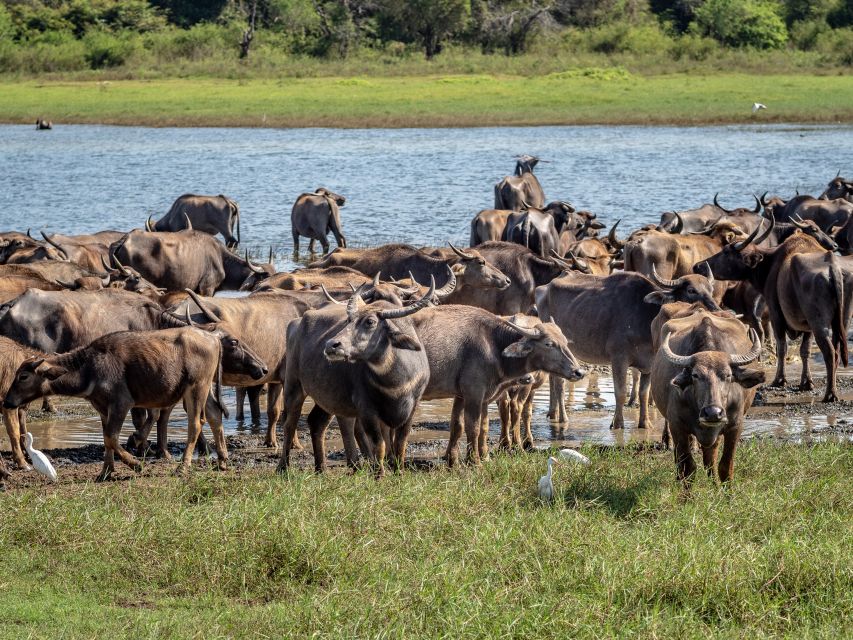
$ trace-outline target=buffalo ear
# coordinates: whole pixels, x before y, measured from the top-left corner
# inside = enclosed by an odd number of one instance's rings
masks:
[[[686,388],[692,384],[692,376],[690,368],[685,367],[682,371],[671,380],[671,384],[672,384],[682,390],[686,389]]]
[[[758,252],[752,252],[743,257],[745,264],[751,268],[755,268],[763,259],[763,255]]]
[[[390,343],[395,348],[407,350],[418,351],[422,350],[422,345],[417,339],[405,333],[398,331],[391,331],[389,334]]]
[[[764,382],[766,378],[766,372],[763,370],[753,368],[741,367],[734,367],[732,371],[734,379],[742,386],[747,389],[754,387]]]
[[[674,301],[674,298],[670,292],[666,291],[655,291],[648,294],[644,297],[644,302],[651,304],[662,305]]]
[[[508,346],[503,350],[502,355],[506,357],[516,357],[518,358],[525,357],[533,351],[533,345],[530,340],[525,338]]]

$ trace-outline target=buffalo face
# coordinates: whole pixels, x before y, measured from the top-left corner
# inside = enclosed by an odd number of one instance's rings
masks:
[[[44,358],[31,358],[20,365],[11,386],[6,395],[2,406],[7,409],[14,409],[25,405],[31,401],[50,394],[50,382],[56,379],[67,372],[65,368],[47,363]]]
[[[568,341],[558,326],[554,322],[541,323],[529,328],[510,322],[510,326],[522,333],[524,337],[520,340],[511,344],[504,349],[503,355],[507,357],[520,358],[526,358],[533,369],[545,371],[558,375],[571,381],[576,381],[584,377],[587,372],[579,364],[569,347]]]
[[[470,249],[464,252],[465,256],[452,268],[457,276],[464,274],[466,286],[471,286],[481,288],[496,288],[503,291],[511,285],[511,279],[497,268],[486,261],[479,252]]]
[[[222,366],[228,373],[240,375],[248,375],[255,380],[259,380],[268,374],[268,370],[265,364],[247,345],[228,333],[220,330],[220,342],[222,346]]]

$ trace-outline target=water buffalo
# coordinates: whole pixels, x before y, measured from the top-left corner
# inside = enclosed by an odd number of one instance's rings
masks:
[[[21,234],[17,234],[13,237],[8,237],[0,240],[0,264],[23,264],[46,260],[59,261],[57,260],[68,261],[68,256],[52,246]]]
[[[762,200],[755,196],[756,204],[753,210],[745,207],[731,210],[726,209],[719,204],[718,197],[719,193],[714,195],[713,204],[705,204],[695,209],[664,212],[661,217],[658,229],[662,231],[674,233],[682,233],[701,232],[713,223],[724,217],[730,218],[742,229],[748,233],[752,231],[761,221],[759,214],[763,205]]]
[[[514,212],[510,210],[486,209],[478,212],[472,220],[470,233],[469,246],[474,247],[486,242],[501,240],[509,216]]]
[[[837,402],[836,369],[839,359],[846,367],[848,362],[847,331],[851,310],[851,297],[845,291],[847,278],[842,259],[823,249],[817,241],[802,233],[795,233],[777,247],[768,250],[756,246],[763,236],[771,232],[775,222],[771,219],[768,229],[758,236],[761,226],[746,239],[727,246],[719,253],[696,265],[696,269],[710,268],[716,277],[727,280],[749,281],[762,294],[768,307],[771,325],[776,343],[777,367],[771,386],[784,386],[786,382],[784,369],[787,350],[787,337],[793,338],[802,335],[800,352],[802,363],[800,388],[806,390],[814,389],[808,361],[812,334],[822,353],[827,370],[827,385],[823,402]]]
[[[256,288],[275,288],[287,290],[299,290],[308,287],[323,285],[329,288],[353,286],[357,287],[362,284],[371,282],[372,278],[357,270],[343,266],[336,266],[332,267],[312,269],[301,269],[288,273],[276,273],[260,283]]]
[[[103,231],[93,234],[70,236],[58,234],[49,235],[41,230],[41,235],[48,244],[52,246],[68,260],[90,271],[98,271],[104,259],[109,259],[109,246],[124,237],[124,232],[116,231]]]
[[[433,290],[419,300],[403,308],[384,301],[364,305],[359,292],[355,293],[345,307],[334,305],[308,312],[288,325],[287,336],[288,355],[284,383],[284,400],[286,412],[285,432],[279,472],[286,471],[289,465],[290,451],[305,398],[309,395],[316,403],[308,418],[317,472],[325,467],[324,432],[333,416],[358,419],[369,443],[369,452],[381,476],[386,449],[383,429],[389,429],[393,457],[399,466],[403,462],[407,434],[416,408],[429,379],[429,366],[422,344],[412,326],[410,317],[428,305]],[[353,436],[345,433],[344,441],[353,447]]]
[[[651,325],[662,304],[675,301],[700,302],[713,311],[719,309],[713,297],[714,282],[704,277],[691,274],[672,280],[659,278],[654,270],[652,276],[654,283],[642,275],[624,272],[603,277],[571,272],[536,290],[536,302],[540,318],[554,321],[572,343],[573,352],[583,361],[594,364],[609,364],[612,369],[616,402],[615,413],[611,428],[624,429],[623,407],[626,399],[626,375],[631,366],[641,371],[640,390],[640,413],[638,428],[646,428],[648,424],[648,376],[653,355]],[[552,379],[550,415],[560,422],[566,421],[561,382]]]
[[[0,337],[0,399],[5,396],[14,379],[15,373],[22,362],[30,358],[44,355],[40,352],[24,346],[8,338]],[[24,469],[29,469],[22,449],[26,427],[26,407],[22,406],[14,409],[3,408],[2,413],[6,429],[10,442],[13,458],[17,466]],[[0,485],[8,478],[8,473],[0,459]]]
[[[0,265],[0,276],[14,275],[27,276],[36,276],[48,281],[56,283],[67,289],[86,289],[93,290],[109,286],[111,281],[110,274],[102,270],[92,271],[85,269],[74,263],[61,260],[44,260],[30,263]]]
[[[273,265],[256,266],[247,257],[243,259],[234,254],[208,234],[192,230],[176,232],[149,232],[135,230],[124,235],[122,239],[111,246],[110,253],[124,265],[131,267],[157,286],[170,290],[191,289],[203,295],[211,295],[216,291],[250,289],[274,272]]]
[[[777,222],[789,222],[798,217],[803,220],[812,220],[825,232],[831,231],[833,227],[843,227],[853,215],[853,204],[842,198],[830,200],[816,198],[806,195],[799,195],[785,202],[779,201],[768,202],[765,208],[766,215],[773,218]]]
[[[291,214],[291,223],[294,246],[294,252],[298,254],[299,248],[299,237],[304,236],[310,239],[309,244],[309,252],[314,253],[314,242],[319,240],[324,254],[329,251],[328,232],[333,233],[338,246],[346,248],[346,240],[343,234],[340,219],[339,207],[344,206],[347,198],[324,188],[319,188],[313,193],[304,193],[299,196],[293,206]]]
[[[240,241],[240,215],[238,203],[224,195],[210,196],[191,194],[185,194],[176,199],[167,213],[160,220],[153,222],[150,216],[146,222],[146,230],[158,232],[174,232],[186,229],[191,229],[215,236],[220,233],[225,240],[226,246],[230,249],[237,247]],[[236,237],[233,235],[236,224]]]
[[[758,368],[746,367],[761,355],[761,342],[754,330],[748,330],[730,313],[712,313],[692,305],[675,315],[660,327],[656,342],[660,343],[652,365],[651,392],[657,407],[664,417],[674,442],[677,477],[687,485],[696,469],[691,450],[691,436],[695,437],[701,447],[704,467],[712,477],[720,436],[724,442],[722,455],[719,464],[719,476],[722,481],[730,480],[733,474],[735,450],[742,430],[744,415],[753,402],[756,386],[765,381],[765,372]]]
[[[36,130],[52,130],[52,122],[42,118],[38,118],[35,123]]]
[[[526,207],[520,211],[514,211],[508,216],[501,240],[508,241],[523,245],[543,257],[550,255],[552,251],[558,251],[560,244],[560,233],[568,223],[570,215],[574,212],[574,208],[567,203],[551,203],[547,209],[540,209],[533,207]]]
[[[454,255],[450,257],[440,257],[432,256],[410,245],[400,244],[387,244],[376,248],[360,250],[346,249],[336,249],[319,261],[311,264],[309,268],[326,268],[334,266],[346,266],[372,277],[381,272],[386,278],[402,279],[413,276],[420,282],[429,282],[432,277],[442,288],[448,280],[448,265],[458,278],[463,272],[467,286],[506,289],[510,283],[507,277],[483,258],[478,249],[463,251],[451,246]]]
[[[218,378],[226,361],[232,370],[241,370],[255,377],[263,376],[264,366],[252,352],[222,330],[208,331],[190,327],[150,332],[117,332],[101,337],[85,347],[66,354],[28,359],[21,364],[3,402],[3,409],[16,409],[39,397],[56,394],[85,398],[101,415],[105,448],[104,465],[96,480],[106,480],[114,471],[114,455],[137,472],[142,470],[138,460],[122,447],[118,437],[127,414],[133,407],[154,409],[168,407],[183,399],[188,418],[187,448],[180,471],[189,471],[195,445],[201,430],[201,416],[203,409],[211,424],[221,470],[226,467],[227,453],[221,421],[217,420],[215,407],[222,412]],[[206,402],[211,388],[215,383],[218,391],[211,402]]]
[[[541,208],[545,205],[545,197],[541,186],[533,171],[536,165],[540,162],[539,158],[525,155],[519,158],[516,164],[515,175],[505,177],[495,185],[494,191],[495,195],[495,209],[504,210],[519,211],[528,207]]]
[[[833,200],[842,198],[853,204],[853,182],[841,177],[840,173],[828,184],[826,189],[819,197],[820,199]]]

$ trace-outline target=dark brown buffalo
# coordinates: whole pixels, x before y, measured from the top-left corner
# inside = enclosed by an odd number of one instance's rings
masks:
[[[477,213],[471,222],[469,246],[474,247],[486,242],[501,240],[509,216],[514,212],[510,210],[485,209]]]
[[[95,272],[100,270],[104,260],[109,260],[109,246],[124,237],[124,232],[116,231],[103,231],[93,234],[70,236],[58,234],[48,235],[43,230],[41,234],[46,242],[52,246],[68,260],[87,270]]]
[[[457,446],[464,425],[468,446],[468,460],[475,463],[486,453],[485,438],[481,438],[481,418],[501,385],[540,369],[575,381],[586,373],[579,366],[559,328],[552,323],[538,323],[531,329],[513,325],[485,310],[463,305],[441,305],[423,311],[414,316],[412,321],[427,355],[430,370],[429,383],[423,395],[423,399],[454,398],[454,416],[451,420],[451,434],[447,453],[449,466],[455,464],[458,458]]]
[[[175,232],[191,228],[214,236],[220,233],[225,240],[227,248],[234,249],[240,243],[240,215],[238,203],[224,195],[211,196],[184,194],[175,201],[166,215],[156,222],[152,222],[150,216],[146,224],[146,231]],[[236,238],[234,234],[236,224]]]
[[[268,288],[274,288],[286,290],[296,290],[323,285],[328,288],[345,287],[352,285],[356,287],[371,282],[372,278],[357,270],[342,266],[336,266],[323,269],[301,269],[288,273],[275,273],[258,285],[255,289]]]
[[[528,207],[541,208],[545,206],[545,197],[541,186],[533,171],[540,159],[532,156],[522,156],[516,163],[515,175],[505,177],[495,185],[495,209],[504,210],[519,211]]]
[[[334,305],[305,313],[300,320],[291,321],[287,331],[287,360],[284,384],[284,399],[286,414],[284,441],[279,471],[286,471],[289,465],[290,452],[301,410],[307,395],[315,401],[315,407],[308,416],[316,469],[321,472],[325,465],[324,434],[332,416],[337,416],[343,432],[350,419],[358,419],[368,440],[369,451],[378,473],[382,475],[386,444],[382,430],[389,429],[392,454],[397,465],[403,465],[406,439],[414,413],[429,379],[429,367],[424,349],[411,323],[411,316],[427,305],[432,295],[432,290],[426,296],[403,309],[385,301],[364,305],[358,291],[345,307]],[[354,439],[351,433],[344,433],[344,440],[352,448]]]
[[[784,369],[787,350],[787,339],[802,335],[800,353],[803,366],[800,387],[806,391],[814,388],[810,372],[809,355],[811,340],[813,335],[824,358],[827,370],[827,386],[823,401],[837,402],[836,371],[839,361],[846,367],[848,362],[847,331],[851,310],[851,296],[845,292],[846,274],[842,259],[823,249],[817,241],[802,233],[795,233],[777,247],[767,250],[754,245],[760,241],[759,228],[745,240],[731,244],[696,268],[710,268],[716,277],[727,280],[748,281],[762,293],[768,307],[771,325],[776,343],[777,366],[776,375],[770,386],[784,386],[786,382]],[[762,235],[769,233],[773,226],[773,220]]]
[[[853,182],[841,177],[839,173],[827,186],[826,190],[819,196],[820,199],[833,200],[842,198],[853,204]]]
[[[508,278],[510,282],[509,286],[503,289],[471,288],[455,291],[445,299],[445,304],[464,304],[478,307],[488,310],[497,315],[508,316],[518,313],[527,313],[535,307],[534,294],[536,287],[546,284],[564,272],[564,264],[552,259],[542,259],[527,248],[514,243],[496,241],[482,244],[477,247],[478,253]],[[450,250],[442,248],[425,249],[431,255],[450,258]]]
[[[446,258],[433,256],[410,245],[400,244],[388,244],[376,248],[359,250],[349,249],[336,249],[321,260],[308,265],[312,268],[326,268],[334,266],[347,266],[371,277],[381,273],[386,278],[402,279],[412,276],[419,282],[429,282],[430,278],[434,278],[438,286],[442,287],[448,282],[448,266],[458,278],[463,272],[467,287],[474,287],[506,289],[510,284],[509,279],[502,273],[483,258],[478,249],[460,250],[450,245],[455,255]]]
[[[694,209],[675,212],[671,211],[663,213],[658,228],[662,231],[673,233],[682,233],[701,232],[712,224],[724,217],[732,219],[739,227],[748,233],[752,231],[761,221],[760,213],[762,206],[761,199],[754,196],[756,201],[756,206],[752,209],[744,207],[731,210],[726,209],[719,204],[718,197],[719,193],[714,195],[713,204],[705,204],[698,208]]]
[[[208,234],[191,230],[176,232],[149,232],[134,230],[112,245],[109,252],[123,264],[134,269],[144,278],[158,286],[168,290],[191,289],[203,295],[211,295],[216,291],[250,289],[275,271],[271,264],[259,266],[234,254]]]
[[[652,365],[651,393],[659,410],[663,415],[673,438],[678,479],[688,484],[696,469],[691,450],[691,439],[695,438],[701,447],[704,467],[712,477],[719,441],[723,437],[723,451],[719,464],[719,476],[722,481],[730,480],[733,474],[735,449],[742,431],[744,414],[752,404],[756,386],[765,380],[765,372],[758,368],[746,367],[761,355],[761,341],[751,328],[749,334],[741,322],[729,313],[711,313],[697,305],[685,309],[675,315],[661,327],[656,342],[660,343]]]
[[[700,302],[713,310],[719,309],[713,297],[713,282],[702,276],[690,274],[671,281],[659,278],[653,273],[657,285],[640,274],[622,272],[603,277],[571,272],[536,290],[536,302],[540,318],[554,321],[571,342],[573,351],[581,361],[593,364],[611,365],[616,403],[612,429],[624,429],[623,409],[626,399],[626,375],[631,366],[641,371],[639,428],[646,428],[648,424],[648,376],[654,352],[650,327],[662,304],[675,301]],[[561,382],[552,379],[550,415],[560,422],[566,421]]]
[[[44,355],[40,352],[26,347],[14,341],[4,337],[0,337],[0,398],[4,398],[13,381],[18,367],[29,358]],[[24,438],[26,431],[26,407],[22,406],[14,409],[3,408],[2,413],[6,429],[10,442],[13,458],[18,468],[29,469],[23,452]],[[0,458],[0,487],[9,476],[5,466]]]
[[[56,260],[45,260],[22,264],[0,265],[0,276],[14,275],[39,277],[50,282],[54,282],[67,289],[81,289],[96,290],[110,285],[110,274],[101,269],[94,271],[90,271],[68,261]]]
[[[17,234],[13,237],[9,237],[0,240],[0,264],[23,264],[46,260],[68,260],[67,256],[52,246],[21,234]]]
[[[557,252],[560,247],[560,234],[567,225],[574,208],[568,203],[559,202],[549,204],[548,208],[525,207],[523,211],[513,211],[507,219],[501,240],[517,243],[528,248],[543,257],[550,255],[552,251]]]
[[[609,275],[616,261],[616,256],[605,242],[596,238],[586,238],[568,246],[563,254],[572,264],[573,269],[594,275]]]
[[[309,252],[313,253],[315,241],[320,241],[324,255],[329,250],[328,233],[332,232],[339,247],[346,247],[346,240],[343,234],[340,219],[339,207],[344,206],[347,198],[324,188],[319,188],[313,193],[304,193],[299,196],[293,206],[291,214],[291,222],[294,247],[294,252],[298,254],[299,248],[299,236],[309,237]]]
[[[258,377],[263,376],[264,366],[252,352],[223,331],[207,331],[195,328],[180,328],[151,332],[116,332],[99,338],[86,347],[61,355],[28,359],[20,366],[3,402],[4,409],[16,409],[37,398],[54,394],[86,398],[100,414],[104,433],[105,454],[103,468],[96,479],[106,480],[114,472],[114,455],[136,471],[142,470],[139,462],[120,445],[119,436],[124,420],[131,408],[157,409],[171,406],[183,399],[188,418],[187,447],[181,470],[185,472],[189,470],[195,445],[201,430],[201,415],[203,410],[212,427],[220,468],[226,468],[227,453],[221,421],[217,416],[222,409],[218,379],[224,366]],[[206,402],[214,383],[218,389],[212,402]]]
[[[774,218],[778,222],[788,223],[795,219],[812,220],[825,232],[829,232],[835,227],[841,227],[847,224],[853,214],[853,204],[842,198],[831,200],[820,199],[805,195],[799,195],[785,202],[775,200],[766,204],[765,209],[766,216]]]

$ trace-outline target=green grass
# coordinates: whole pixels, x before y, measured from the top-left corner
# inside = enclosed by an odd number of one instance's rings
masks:
[[[454,126],[574,124],[698,124],[752,122],[853,122],[853,76],[778,75],[768,76],[726,74],[641,76],[602,70],[578,70],[536,77],[478,75],[411,77],[363,77],[263,80],[190,79],[141,81],[69,82],[39,80],[0,82],[0,122],[32,123],[41,115],[57,124],[80,123],[168,126],[312,126],[357,127]],[[769,107],[753,117],[751,106],[757,100]]]
[[[534,495],[535,482],[544,469],[544,456],[498,457],[482,468],[391,476],[377,482],[366,474],[317,476],[298,472],[286,480],[266,474],[225,475],[196,471],[190,480],[146,478],[106,485],[82,484],[14,491],[2,497],[0,528],[0,638],[331,637],[460,638],[663,637],[679,638],[848,637],[853,633],[853,456],[849,445],[783,446],[758,442],[739,449],[735,484],[723,490],[701,477],[688,497],[679,491],[670,454],[637,455],[630,451],[593,452],[590,467],[559,467],[555,478],[560,498],[554,506],[542,505]]]

